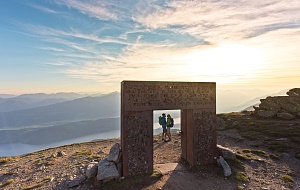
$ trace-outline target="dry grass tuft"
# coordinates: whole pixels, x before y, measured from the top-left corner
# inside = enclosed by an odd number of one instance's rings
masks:
[[[0,165],[2,165],[13,162],[18,160],[18,158],[16,157],[2,157],[4,158],[0,158]]]
[[[287,175],[283,175],[282,178],[282,179],[284,182],[288,187],[292,187],[294,182],[294,180],[291,176]]]
[[[242,182],[248,182],[247,176],[246,176],[245,172],[237,172],[235,175],[235,179]]]
[[[76,158],[84,156],[92,155],[92,154],[91,150],[81,150],[83,151],[78,151],[71,156],[71,157],[75,159]]]
[[[0,182],[0,187],[4,187],[14,182],[14,180],[13,179],[10,179],[6,180],[2,185]]]

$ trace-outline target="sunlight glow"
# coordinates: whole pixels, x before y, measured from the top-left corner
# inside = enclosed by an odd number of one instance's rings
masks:
[[[188,63],[184,69],[189,72],[197,72],[205,74],[216,75],[238,75],[238,76],[250,74],[253,76],[251,72],[252,72],[260,68],[263,64],[261,53],[258,49],[248,46],[236,44],[227,44],[203,50],[195,50],[185,55],[184,54],[184,58]]]

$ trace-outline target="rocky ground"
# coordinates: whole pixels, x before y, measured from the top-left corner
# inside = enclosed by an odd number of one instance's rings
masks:
[[[145,175],[122,179],[103,184],[94,180],[89,180],[77,187],[70,189],[146,189],[150,190],[165,189],[223,189],[262,189],[266,190],[295,189],[300,189],[300,120],[260,119],[249,114],[249,112],[239,113],[221,114],[217,116],[223,119],[224,125],[217,132],[217,140],[218,144],[231,149],[237,153],[237,160],[227,160],[232,170],[233,174],[226,178],[221,167],[215,166],[204,166],[191,168],[183,161],[180,158],[181,148],[180,136],[174,134],[171,142],[162,142],[159,136],[154,136],[154,164],[179,163],[184,166],[184,170],[173,171],[165,173],[161,173],[157,170],[151,175]],[[13,157],[0,158],[0,189],[68,189],[70,181],[85,175],[85,170],[87,163],[93,160],[98,160],[107,155],[110,148],[121,139],[111,139],[68,145],[44,150],[21,156]]]

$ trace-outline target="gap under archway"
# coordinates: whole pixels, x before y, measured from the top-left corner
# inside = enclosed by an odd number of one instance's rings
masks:
[[[153,164],[178,163],[180,160],[182,151],[181,148],[181,112],[180,108],[175,110],[153,110]],[[174,120],[174,127],[171,128],[171,131],[172,141],[168,142],[164,142],[162,139],[162,132],[163,132],[162,128],[159,124],[158,119],[163,113],[168,114],[170,114]]]

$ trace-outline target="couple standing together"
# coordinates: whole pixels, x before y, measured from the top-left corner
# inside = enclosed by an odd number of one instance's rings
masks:
[[[174,121],[170,114],[167,114],[167,118],[166,119],[166,115],[164,112],[161,117],[160,115],[159,118],[159,123],[162,127],[163,131],[162,136],[162,141],[168,142],[171,141],[171,134],[170,130],[174,125]],[[168,139],[166,138],[168,135]]]

